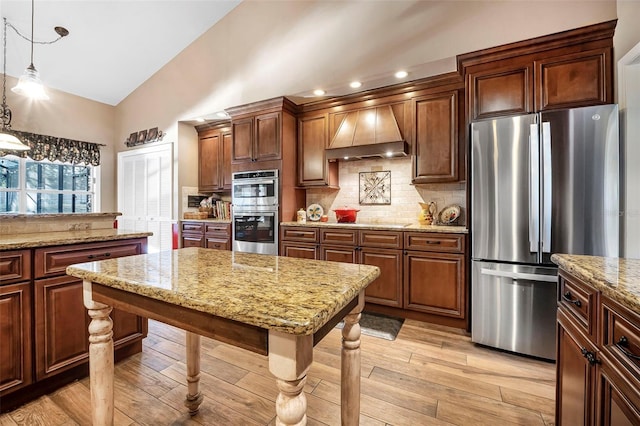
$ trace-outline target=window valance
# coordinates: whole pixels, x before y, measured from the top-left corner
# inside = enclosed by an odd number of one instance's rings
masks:
[[[37,161],[46,160],[53,161],[57,160],[66,163],[77,164],[82,163],[97,166],[100,164],[100,152],[99,147],[105,145],[90,142],[80,141],[57,137],[12,130],[12,133],[20,139],[32,149],[24,152],[4,151],[0,150],[0,156],[14,154],[23,157],[28,157]]]

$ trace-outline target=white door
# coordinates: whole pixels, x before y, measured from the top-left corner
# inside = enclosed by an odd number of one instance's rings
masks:
[[[118,209],[122,214],[118,219],[118,228],[135,231],[154,232],[148,239],[148,253],[172,249],[172,235],[173,227],[172,212],[173,190],[173,144],[162,144],[154,146],[136,149],[118,153]]]

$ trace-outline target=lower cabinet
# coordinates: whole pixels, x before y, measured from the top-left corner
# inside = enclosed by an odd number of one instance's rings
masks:
[[[280,254],[284,256],[373,265],[380,267],[380,276],[365,289],[367,309],[390,315],[401,316],[463,328],[468,328],[465,252],[466,235],[368,229],[357,229],[282,225]]]
[[[404,259],[405,283],[405,308],[420,311],[427,313],[461,318],[465,318],[464,261],[464,256],[460,254],[442,253],[407,251]]]
[[[14,283],[9,280],[0,281],[0,392],[3,412],[64,384],[87,374],[88,358],[88,328],[90,320],[84,305],[82,280],[65,275],[67,265],[88,261],[114,258],[146,252],[146,237],[120,240],[43,247],[29,250],[21,257],[29,259],[18,268],[19,263],[13,262],[14,276],[20,278],[35,278],[25,282]],[[110,315],[113,322],[113,335],[116,360],[142,350],[142,338],[147,335],[147,319],[130,313],[114,309]],[[17,258],[10,251],[0,252],[0,269],[9,264],[5,260]]]
[[[83,281],[76,278],[64,275],[60,277],[36,280],[34,285],[35,291],[35,353],[36,379],[41,380],[78,365],[88,360],[88,333],[89,317],[83,303]]]
[[[194,247],[198,247],[225,250],[231,250],[231,227],[230,223],[217,222],[219,223],[196,221],[192,222],[184,220],[181,224],[181,248]]]
[[[30,282],[0,285],[0,397],[20,389],[32,383],[33,379],[32,372],[32,291]]]
[[[556,425],[586,425],[619,426],[640,424],[640,315],[604,296],[599,291],[563,270],[560,270],[557,322],[556,407]],[[577,303],[576,294],[594,295],[590,299]],[[592,337],[584,331],[591,329],[599,330]],[[582,312],[589,312],[584,318]]]

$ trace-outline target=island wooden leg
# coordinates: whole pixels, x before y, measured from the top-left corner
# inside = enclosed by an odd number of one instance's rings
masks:
[[[299,336],[269,330],[269,369],[276,378],[279,394],[276,400],[276,425],[280,426],[299,425],[306,425],[307,421],[306,413],[307,403],[303,389],[306,382],[306,374],[311,365],[313,357],[313,335]]]
[[[200,335],[190,332],[186,332],[186,340],[187,376],[188,392],[184,404],[189,410],[189,414],[193,416],[199,411],[199,407],[203,400],[203,396],[199,390],[200,370],[200,350],[201,346]]]
[[[93,301],[91,293],[91,282],[85,280],[83,284],[83,292],[84,304],[91,319],[89,327],[89,353],[90,383],[92,411],[92,425],[97,426],[112,426],[114,415],[114,358],[112,321],[109,315],[112,311],[112,307]]]
[[[360,377],[361,363],[360,344],[361,330],[359,322],[364,305],[364,292],[361,292],[358,297],[358,305],[348,314],[344,317],[344,326],[342,330],[341,373],[341,424],[350,426],[359,424],[360,404]]]

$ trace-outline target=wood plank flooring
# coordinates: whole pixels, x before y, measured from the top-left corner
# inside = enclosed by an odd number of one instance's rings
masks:
[[[459,330],[406,320],[395,342],[362,335],[361,425],[552,425],[554,421],[555,364],[505,353],[474,345],[466,334]],[[144,340],[144,351],[116,365],[115,390],[115,425],[274,425],[276,389],[275,382],[268,370],[267,358],[207,338],[202,338],[201,386],[205,399],[198,414],[191,418],[182,404],[186,393],[185,378],[184,331],[150,320],[149,336]],[[314,359],[305,388],[308,404],[308,425],[340,425],[340,330],[334,328],[314,350]],[[29,425],[87,425],[91,424],[89,378],[69,385],[0,417],[0,426]]]

